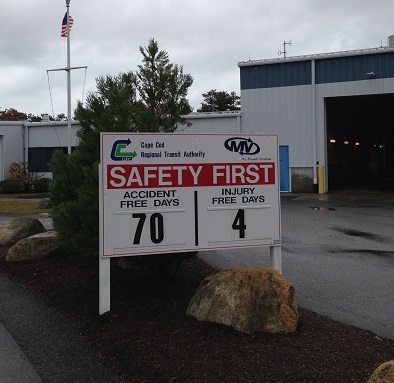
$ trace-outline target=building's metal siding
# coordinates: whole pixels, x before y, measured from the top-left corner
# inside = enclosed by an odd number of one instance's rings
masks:
[[[0,173],[0,177],[3,177],[4,179],[8,178],[8,173],[11,163],[16,162],[20,162],[24,160],[24,131],[23,127],[21,123],[13,122],[2,122],[0,125],[0,136],[2,136],[2,153],[0,153],[0,167],[1,165]]]
[[[0,121],[0,136],[2,136],[2,142],[0,156],[0,180],[8,178],[8,171],[12,162],[29,162],[28,153],[29,149],[36,148],[46,148],[67,147],[68,143],[68,131],[67,122],[50,122],[32,123],[20,121],[14,122],[6,122]],[[76,134],[80,126],[78,122],[73,122],[71,129],[71,140],[72,146],[77,145],[77,138]]]
[[[289,145],[289,158],[290,168],[312,168],[315,164],[315,160],[324,165],[326,156],[325,150],[326,146],[325,117],[325,98],[377,94],[394,93],[394,78],[386,78],[386,79],[318,84],[314,87],[308,86],[254,89],[241,91],[243,116],[242,121],[244,132],[265,133],[279,133],[279,145]],[[312,111],[315,102],[316,114]],[[314,158],[313,150],[316,150],[316,157]]]
[[[330,97],[350,96],[374,94],[394,93],[394,52],[382,52],[384,53],[323,58],[319,57],[301,61],[265,63],[240,67],[241,77],[241,93],[243,117],[243,127],[245,132],[279,133],[280,145],[289,145],[290,167],[308,167],[315,166],[316,160],[324,164],[325,160],[325,98]],[[312,59],[315,63],[315,77],[316,85],[312,84]],[[296,82],[302,82],[301,72],[310,79],[304,78],[305,86],[296,86]],[[368,79],[366,73],[375,72],[376,79]]]
[[[376,79],[390,78],[394,77],[394,52],[377,53],[351,56],[327,57],[315,57],[316,69],[315,80],[316,84],[359,81],[368,79],[367,74],[373,72]],[[280,62],[259,63],[255,65],[241,66],[240,70],[241,90],[283,87],[307,85],[312,83],[311,64],[312,60],[293,61],[287,62],[284,60]]]
[[[325,109],[326,99],[333,97],[349,97],[365,95],[394,94],[394,47],[383,47],[374,49],[332,53],[290,58],[243,62],[239,63],[240,70],[242,109],[243,114],[242,123],[244,132],[278,133],[280,145],[289,145],[289,163],[292,179],[292,191],[295,179],[317,184],[317,163],[326,166],[327,155],[326,150],[327,146]]]
[[[376,80],[368,80],[348,82],[342,82],[319,84],[316,85],[316,96],[318,100],[330,97],[355,96],[368,95],[383,94],[394,93],[394,77],[392,78],[388,78]]]
[[[367,80],[367,73],[373,72],[378,79],[394,77],[394,52],[388,52],[388,53],[364,55],[365,56],[352,56],[322,59],[316,60],[316,84]]]
[[[42,147],[68,147],[68,131],[67,122],[62,123],[56,122],[47,124],[43,123],[38,124],[36,123],[26,124],[28,127],[28,142],[29,148]],[[80,125],[74,122],[71,126],[71,146],[73,147],[77,145],[77,132],[80,128]]]
[[[313,137],[312,133],[314,121],[314,116],[312,112],[312,100],[313,94],[310,86],[292,86],[294,87],[273,88],[246,90],[241,91],[242,105],[243,114],[242,121],[244,132],[265,133],[277,133],[279,136],[279,141],[280,145],[289,145],[289,161],[291,167],[298,167],[311,166],[313,162]]]
[[[310,61],[303,61],[299,62],[291,62],[287,63],[285,62],[266,65],[246,66],[240,68],[241,90],[251,89],[270,88],[311,84],[311,66]]]
[[[193,133],[238,133],[242,131],[241,122],[241,117],[242,113],[237,111],[233,111],[231,112],[216,112],[198,113],[194,113],[184,116],[187,122],[185,125],[180,125],[177,129],[178,132]]]

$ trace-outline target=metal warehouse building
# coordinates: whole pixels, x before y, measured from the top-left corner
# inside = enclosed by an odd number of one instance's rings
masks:
[[[73,121],[71,125],[71,132],[68,132],[68,126],[67,122],[54,122],[46,121],[35,123],[20,121],[13,122],[1,121],[0,124],[0,180],[7,179],[10,166],[13,162],[28,162],[30,171],[50,176],[48,164],[55,149],[60,149],[67,153],[68,149],[69,138],[71,138],[71,144],[73,147],[77,145],[77,140],[76,133],[80,127],[79,122]]]
[[[318,164],[324,167],[324,191],[350,188],[373,187],[382,186],[394,176],[394,62],[394,46],[371,49],[277,59],[239,62],[242,106],[242,132],[269,133],[278,133],[280,145],[281,189],[296,192],[316,192],[318,180]],[[390,36],[389,42],[394,42],[394,36]]]

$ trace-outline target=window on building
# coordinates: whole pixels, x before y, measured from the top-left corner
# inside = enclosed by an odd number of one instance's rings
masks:
[[[67,147],[58,148],[56,147],[40,147],[38,148],[29,148],[28,153],[28,159],[29,157],[28,166],[29,172],[50,172],[49,167],[49,163],[52,157],[55,150],[58,149],[62,150],[65,153],[67,153]]]

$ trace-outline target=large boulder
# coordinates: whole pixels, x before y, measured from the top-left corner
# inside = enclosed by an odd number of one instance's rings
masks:
[[[9,220],[4,223],[0,225],[0,245],[7,246],[12,246],[20,240],[27,237],[40,233],[45,232],[46,230],[42,223],[37,219],[29,217],[20,217]]]
[[[58,248],[56,232],[54,231],[46,231],[46,232],[37,234],[23,239],[19,241],[9,249],[6,257],[6,261],[10,262],[26,260],[32,260],[42,258],[48,256],[52,252]]]
[[[296,331],[298,323],[298,307],[294,302],[294,289],[276,269],[263,267],[237,268],[217,273],[204,279],[196,293],[191,300],[187,309],[187,314],[193,316],[201,321],[208,321],[228,325],[241,332],[248,333],[258,332],[283,333],[291,333]]]
[[[391,360],[380,365],[373,373],[370,377],[367,383],[393,383],[394,381],[394,360]]]

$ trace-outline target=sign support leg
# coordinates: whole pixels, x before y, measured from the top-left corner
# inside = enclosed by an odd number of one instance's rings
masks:
[[[101,315],[109,311],[110,311],[110,264],[111,258],[103,258],[103,213],[101,207],[99,210],[99,314]],[[99,163],[99,196],[101,202],[103,198],[102,165]]]
[[[99,263],[99,314],[101,315],[110,310],[110,259],[104,259],[100,256]]]
[[[270,263],[271,267],[275,269],[281,273],[282,275],[282,266],[281,247],[279,246],[270,246]]]

